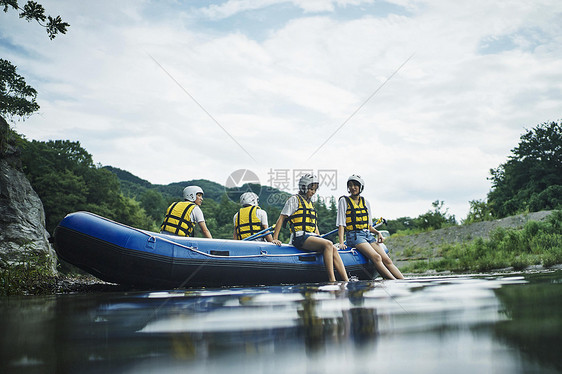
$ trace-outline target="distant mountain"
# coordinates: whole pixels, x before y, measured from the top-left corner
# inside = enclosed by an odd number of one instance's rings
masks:
[[[150,182],[140,178],[127,171],[117,168],[110,166],[104,166],[103,168],[108,170],[115,174],[119,179],[121,181],[125,181],[130,182],[133,184],[137,184],[143,187],[148,188],[152,188],[152,184]]]
[[[252,191],[258,194],[260,198],[260,206],[264,207],[271,206],[282,207],[290,194],[268,186],[263,186],[255,184],[245,184],[239,188],[227,188],[221,184],[204,179],[200,179],[185,181],[171,183],[167,185],[153,184],[124,170],[110,166],[103,167],[116,175],[120,181],[123,194],[126,196],[132,197],[140,201],[144,193],[148,190],[154,190],[161,193],[164,198],[170,202],[182,198],[183,189],[187,186],[192,185],[196,185],[202,188],[205,194],[205,198],[212,199],[219,203],[225,193],[233,202],[238,202],[241,194],[247,191]]]

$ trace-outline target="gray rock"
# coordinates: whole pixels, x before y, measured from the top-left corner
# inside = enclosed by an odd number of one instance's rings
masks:
[[[17,162],[17,155],[11,155],[9,150],[5,153],[0,153],[0,265],[37,261],[45,264],[51,270],[55,273],[56,259],[55,252],[48,241],[49,235],[45,228],[45,214],[41,200],[31,186],[24,173],[14,166]]]

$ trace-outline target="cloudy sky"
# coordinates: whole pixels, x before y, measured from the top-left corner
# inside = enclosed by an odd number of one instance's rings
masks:
[[[29,84],[38,90],[39,113],[13,126],[30,140],[68,139],[80,142],[98,164],[118,167],[158,185],[202,177],[225,185],[230,174],[239,169],[254,171],[263,185],[293,188],[294,175],[309,169],[324,176],[319,195],[344,195],[347,176],[359,173],[366,181],[365,195],[379,217],[417,216],[431,209],[431,202],[441,199],[458,220],[467,216],[469,200],[484,199],[490,188],[489,170],[504,162],[525,131],[543,122],[562,119],[562,2],[558,0],[475,0],[463,2],[446,0],[341,0],[109,1],[41,0],[47,14],[58,15],[71,25],[67,34],[50,41],[42,27],[19,19],[16,12],[0,13],[0,57],[10,60]]]

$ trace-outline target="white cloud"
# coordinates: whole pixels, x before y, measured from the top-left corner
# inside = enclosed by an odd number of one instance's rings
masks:
[[[557,21],[562,11],[562,3],[555,1],[466,2],[393,0],[386,3],[373,1],[228,1],[197,7],[197,3],[103,2],[43,1],[48,14],[58,14],[71,25],[67,34],[50,41],[42,29],[8,14],[0,14],[0,53],[18,66],[18,72],[39,91],[40,114],[16,127],[30,139],[78,139],[97,162],[125,169],[156,184],[204,177],[223,184],[230,172],[243,167],[253,170],[267,183],[269,169],[337,169],[338,191],[325,190],[320,194],[344,195],[347,175],[358,172],[367,181],[366,195],[387,217],[416,216],[430,209],[433,200],[442,200],[459,219],[466,215],[469,200],[484,198],[489,189],[488,170],[503,163],[525,129],[560,117],[562,85],[562,27]],[[309,158],[409,56],[414,55],[313,157]],[[249,12],[259,12],[259,18],[248,18]]]

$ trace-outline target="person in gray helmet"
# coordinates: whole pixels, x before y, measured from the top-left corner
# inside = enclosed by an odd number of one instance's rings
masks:
[[[233,216],[234,224],[234,229],[233,238],[236,240],[241,240],[258,233],[268,228],[268,221],[267,212],[263,210],[259,207],[259,196],[253,192],[246,192],[240,196],[240,201],[242,208]],[[259,241],[266,241],[271,242],[273,237],[269,234],[254,240]]]
[[[316,212],[311,201],[312,196],[316,193],[318,186],[318,177],[311,174],[304,174],[299,181],[299,193],[292,196],[287,200],[283,209],[277,221],[273,235],[273,243],[279,246],[282,244],[278,239],[281,227],[286,220],[289,222],[291,233],[291,244],[299,249],[309,251],[317,251],[322,253],[328,276],[330,282],[336,282],[334,267],[344,282],[349,280],[342,260],[339,255],[338,250],[331,241],[320,237],[317,222]]]
[[[355,248],[372,261],[381,276],[388,279],[404,279],[403,275],[383,249],[378,243],[382,243],[383,239],[382,234],[375,229],[372,225],[370,203],[360,195],[364,188],[364,181],[359,175],[353,175],[348,178],[347,185],[349,196],[343,196],[339,198],[336,222],[338,229],[339,245],[340,249],[345,249],[347,246]]]
[[[200,208],[203,198],[203,190],[198,186],[187,186],[183,191],[184,201],[176,202],[172,203],[168,208],[163,222],[161,226],[161,233],[170,234],[181,236],[193,236],[195,224],[198,224],[204,237],[209,238],[213,238],[205,223],[204,215]]]

